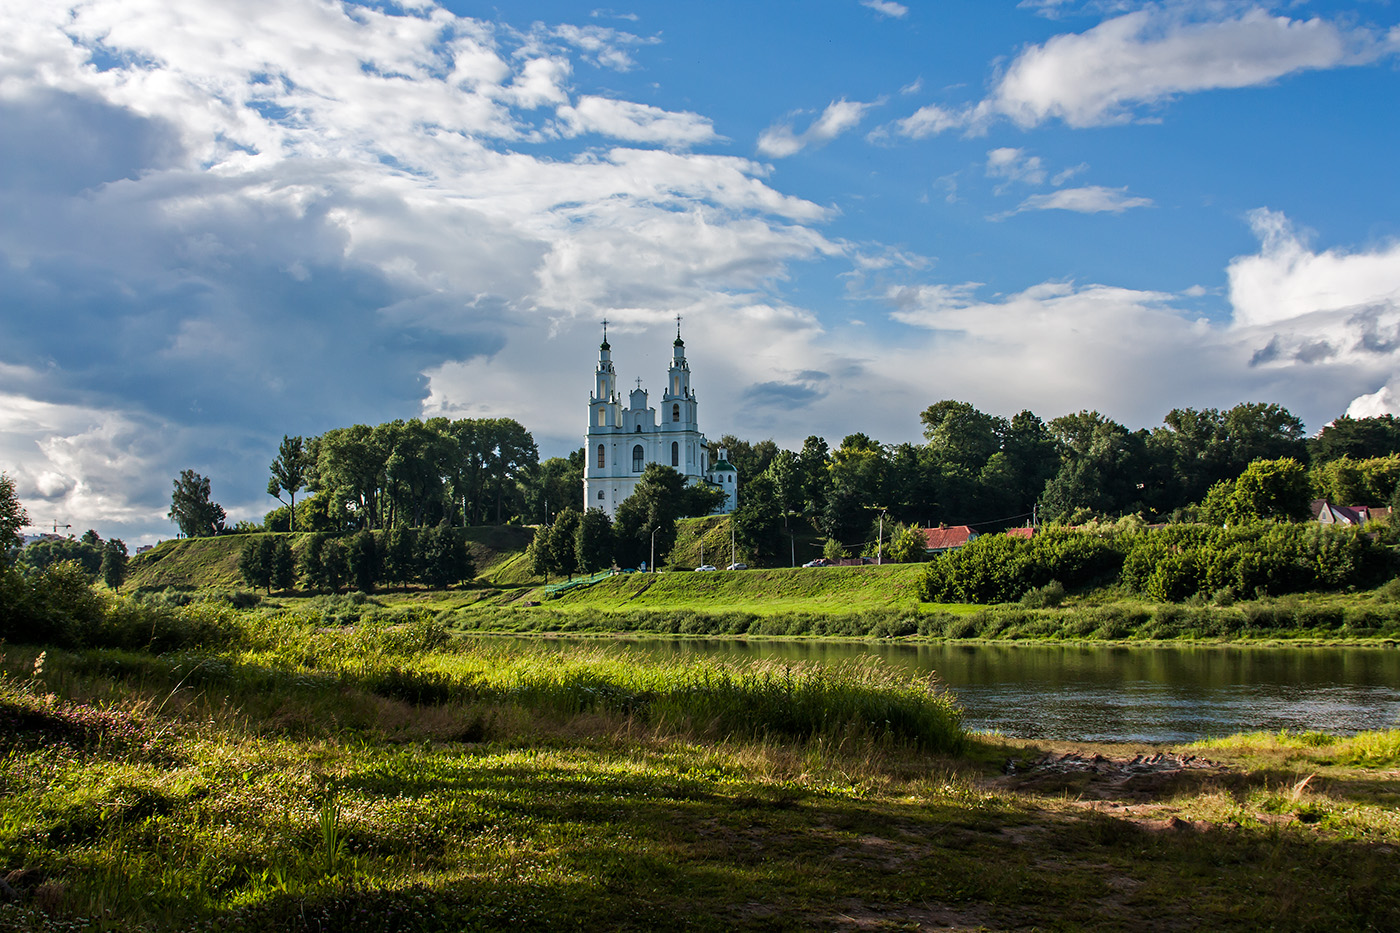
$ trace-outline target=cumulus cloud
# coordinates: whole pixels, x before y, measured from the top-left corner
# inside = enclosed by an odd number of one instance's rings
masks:
[[[823,145],[859,125],[865,114],[878,104],[849,101],[843,98],[829,104],[822,114],[802,132],[795,131],[790,121],[777,123],[763,131],[760,135],[757,146],[759,152],[763,155],[774,158],[788,157],[806,148]]]
[[[795,262],[845,252],[814,229],[830,211],[767,185],[765,165],[746,159],[685,151],[720,140],[708,118],[581,89],[580,67],[631,68],[630,54],[652,42],[600,27],[533,27],[527,33],[455,15],[433,4],[380,8],[300,0],[190,1],[173,5],[147,0],[90,0],[0,11],[0,285],[7,302],[0,352],[2,460],[42,509],[109,522],[130,540],[162,533],[171,477],[187,466],[213,476],[216,496],[235,517],[256,517],[272,505],[261,492],[278,437],[435,411],[491,409],[496,385],[519,383],[500,414],[550,409],[558,387],[499,373],[501,359],[536,373],[542,335],[571,332],[571,322],[631,308],[641,325],[679,310],[748,305]],[[835,105],[812,129],[812,142],[841,133],[849,108]],[[444,376],[456,370],[500,376],[491,386]],[[519,147],[584,143],[536,156]],[[623,144],[596,150],[598,138]]]
[[[1028,211],[1061,210],[1079,213],[1121,213],[1130,209],[1153,206],[1153,200],[1143,197],[1129,196],[1126,188],[1109,188],[1101,186],[1086,186],[1075,188],[1067,188],[1028,197],[1015,209],[1004,216]]]
[[[1316,252],[1309,247],[1306,237],[1282,213],[1260,208],[1249,215],[1251,227],[1262,243],[1259,254],[1234,258],[1228,269],[1230,299],[1235,309],[1235,322],[1244,325],[1269,325],[1319,312],[1355,312],[1370,309],[1400,309],[1400,244],[1390,243],[1365,251],[1349,252],[1337,249]]]

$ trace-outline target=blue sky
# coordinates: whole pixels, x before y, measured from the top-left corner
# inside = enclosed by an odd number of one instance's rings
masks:
[[[1028,407],[1047,419],[1091,407],[1134,427],[1154,427],[1171,407],[1279,401],[1316,429],[1338,415],[1400,411],[1400,191],[1394,169],[1400,125],[1400,8],[1390,2],[907,2],[846,0],[619,4],[333,3],[309,0],[84,0],[0,9],[0,459],[37,524],[58,521],[143,543],[174,533],[166,518],[171,480],[185,467],[205,473],[233,518],[261,517],[268,466],[281,435],[416,416],[514,416],[533,431],[546,457],[579,445],[601,321],[607,317],[620,379],[660,387],[677,314],[682,315],[704,430],[790,445],[862,431],[886,443],[919,439],[918,412],[946,397],[1006,415]]]

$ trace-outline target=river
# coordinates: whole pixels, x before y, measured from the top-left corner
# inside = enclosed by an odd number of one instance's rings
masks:
[[[679,639],[623,640],[638,651],[833,663],[873,655],[912,672],[934,672],[960,700],[969,729],[1019,738],[1176,743],[1257,730],[1320,730],[1338,734],[1400,727],[1400,651],[1393,648],[1048,646],[927,644],[787,640]]]

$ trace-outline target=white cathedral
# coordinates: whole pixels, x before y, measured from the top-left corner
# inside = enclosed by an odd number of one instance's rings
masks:
[[[698,427],[696,396],[690,386],[690,370],[685,357],[678,320],[677,332],[666,388],[661,400],[660,413],[648,405],[648,395],[639,378],[630,393],[628,407],[621,406],[605,323],[593,390],[590,397],[584,481],[585,508],[600,508],[612,519],[619,505],[632,493],[646,466],[654,462],[677,468],[690,484],[707,483],[725,491],[725,498],[716,513],[731,512],[737,501],[738,478],[736,469],[724,459],[726,452],[721,449],[719,459],[711,463],[709,443]]]

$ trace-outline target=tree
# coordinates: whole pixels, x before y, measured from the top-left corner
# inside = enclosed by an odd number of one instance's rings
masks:
[[[101,576],[105,584],[114,591],[119,591],[126,577],[128,560],[128,554],[127,547],[120,538],[111,538],[102,545],[102,559],[100,567]]]
[[[217,535],[224,527],[225,510],[210,499],[210,480],[192,470],[182,470],[179,478],[173,481],[172,505],[167,517],[176,523],[183,535],[191,538]]]
[[[240,552],[238,567],[239,573],[249,586],[255,588],[264,588],[270,593],[273,569],[272,559],[273,549],[271,538],[265,535],[249,536]]]
[[[270,465],[271,475],[267,488],[268,494],[281,501],[281,494],[284,490],[289,496],[289,531],[295,531],[295,494],[306,486],[307,475],[312,464],[302,436],[283,436],[276,459]]]
[[[0,473],[0,565],[7,561],[6,553],[12,548],[21,546],[23,540],[19,530],[29,524],[29,518],[27,512],[16,497],[14,483],[7,473]]]
[[[348,576],[358,590],[364,593],[372,593],[380,574],[380,559],[373,533],[365,528],[352,536],[346,549]]]
[[[296,574],[294,556],[289,542],[284,538],[278,538],[273,548],[271,582],[279,590],[286,591],[295,585]]]
[[[892,534],[886,550],[886,560],[897,563],[910,563],[922,561],[926,554],[926,539],[921,529],[916,525],[897,525]]]
[[[546,545],[549,564],[555,572],[570,578],[582,568],[577,555],[577,539],[582,515],[577,508],[567,507],[558,512],[549,530]],[[609,545],[604,556],[608,558],[611,553],[611,541],[609,536]]]
[[[1358,459],[1386,456],[1400,451],[1400,420],[1393,415],[1387,414],[1378,417],[1362,418],[1340,417],[1323,429],[1316,438],[1308,442],[1308,453],[1313,464],[1323,463],[1346,456]]]
[[[611,565],[614,548],[613,524],[604,511],[595,508],[585,511],[577,522],[574,554],[578,571],[584,573],[594,573]]]
[[[474,563],[464,544],[449,525],[441,524],[423,531],[419,536],[420,548],[419,562],[423,581],[429,586],[435,588],[446,588],[475,574]]]
[[[1261,520],[1299,521],[1307,518],[1310,510],[1311,489],[1306,469],[1296,460],[1284,458],[1275,460],[1256,460],[1230,485],[1227,480],[1212,488],[1202,506],[1202,516],[1205,521],[1215,524],[1239,524]]]
[[[96,531],[92,529],[87,529],[79,540],[86,544],[97,546],[102,545],[102,540]]]
[[[776,487],[769,472],[765,471],[752,479],[748,484],[742,486],[739,506],[733,516],[735,539],[750,559],[757,563],[771,562],[778,554],[783,543],[782,536],[783,513],[777,498]]]
[[[685,477],[672,467],[654,463],[646,467],[632,494],[619,506],[613,529],[618,560],[626,566],[637,566],[654,557],[658,564],[663,562],[676,541],[676,520],[684,514],[687,498]]]
[[[414,541],[410,531],[402,527],[395,527],[389,532],[383,554],[383,574],[386,581],[400,586],[405,585],[417,577]]]

